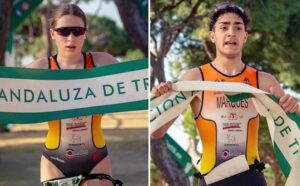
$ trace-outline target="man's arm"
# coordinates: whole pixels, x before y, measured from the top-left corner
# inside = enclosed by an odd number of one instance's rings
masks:
[[[275,77],[268,73],[263,72],[259,72],[258,74],[259,88],[274,95],[279,98],[279,103],[281,106],[286,112],[295,113],[300,116],[300,106],[296,99],[292,96],[288,94],[285,93],[283,89],[278,82]]]
[[[171,91],[172,91],[172,83],[170,82],[163,82],[158,85],[153,87],[151,93],[151,95],[158,96],[165,94]],[[198,68],[194,68],[189,70],[188,70],[184,73],[180,79],[180,81],[190,81],[194,80],[195,82],[196,80],[198,81],[202,80],[202,78]],[[176,117],[157,130],[151,134],[151,138],[154,139],[158,139],[163,137],[171,125],[176,121],[177,117]],[[196,99],[195,99],[191,102],[191,106],[194,113],[194,116],[197,116],[199,112],[201,105],[200,106],[201,102],[198,98]]]
[[[158,85],[154,86],[153,87],[151,91],[151,95],[154,96],[158,96],[163,95],[167,93],[172,91],[172,82],[168,81],[169,82],[163,82]],[[173,123],[174,123],[177,118],[177,117],[167,123],[151,134],[151,138],[154,139],[158,139],[163,138],[166,132]]]

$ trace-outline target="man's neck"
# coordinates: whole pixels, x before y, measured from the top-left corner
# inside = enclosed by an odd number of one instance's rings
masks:
[[[244,69],[245,65],[242,61],[240,57],[234,58],[227,58],[221,57],[217,57],[212,61],[212,65],[216,68],[221,72],[224,74],[231,76],[235,75],[239,73]]]

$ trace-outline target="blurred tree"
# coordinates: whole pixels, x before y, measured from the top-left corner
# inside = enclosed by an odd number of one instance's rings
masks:
[[[42,31],[42,38],[45,48],[45,52],[44,56],[50,56],[52,52],[52,42],[49,30],[50,28],[49,20],[51,16],[51,10],[53,10],[57,8],[57,6],[53,4],[53,2],[48,0],[46,5],[40,6],[40,7],[37,12],[39,13],[38,19],[39,18],[40,18],[40,22],[42,23],[40,28]],[[36,21],[38,21],[37,19]]]
[[[9,30],[10,21],[11,13],[13,5],[13,0],[9,0],[5,1],[0,1],[0,25],[1,23],[0,30],[0,66],[4,66],[4,60],[5,56],[6,44],[8,36]]]
[[[6,44],[8,36],[9,30],[10,17],[13,5],[13,0],[9,0],[5,1],[0,1],[0,25],[1,23],[0,30],[0,66],[4,66],[5,58]],[[6,131],[5,126],[0,123],[0,132]]]
[[[300,91],[300,73],[299,75],[300,68],[298,64],[300,57],[300,41],[294,38],[300,30],[299,16],[300,10],[300,2],[293,0],[279,1],[281,2],[274,1],[248,2],[244,2],[243,5],[249,9],[253,21],[249,28],[250,38],[249,36],[249,41],[244,50],[244,61],[260,69],[264,70],[273,74],[282,82],[284,86],[292,87],[295,91]]]
[[[161,175],[160,171],[157,170],[157,168],[153,162],[151,160],[150,165],[150,170],[151,180],[150,185],[153,186],[164,186],[164,182],[163,184],[164,180],[162,178],[161,180]]]
[[[122,58],[122,61],[127,61],[131,60],[140,59],[144,57],[144,55],[140,49],[129,49],[131,50],[127,50],[126,54],[120,58]]]
[[[156,140],[151,140],[151,155],[152,159],[156,166],[160,171],[163,177],[167,183],[168,185],[177,186],[185,186],[190,185],[190,183],[184,171],[180,166],[170,155],[170,153],[167,147],[167,142],[163,139],[154,139]]]
[[[21,60],[26,56],[29,54],[33,55],[36,58],[40,58],[46,55],[49,48],[44,46],[51,46],[51,44],[47,43],[43,39],[44,29],[42,29],[42,23],[41,18],[38,12],[34,11],[30,17],[24,21],[24,22],[21,26],[17,28],[14,35],[15,53],[15,58],[17,66],[21,66]],[[45,51],[40,49],[45,48]]]
[[[88,39],[86,40],[85,47],[86,50],[102,51],[106,51],[116,56],[124,56],[128,50],[137,48],[133,43],[127,33],[122,29],[118,27],[114,21],[106,17],[92,16],[88,15],[87,17],[89,25],[89,28]]]
[[[131,1],[118,0],[114,0],[115,3],[117,7],[122,21],[124,25],[126,31],[137,47],[139,47],[145,56],[148,56],[148,19],[143,18],[143,12],[139,11],[139,8],[138,3],[144,3],[146,8],[148,5],[148,1],[146,0],[138,0],[142,2],[140,2],[131,0]]]
[[[159,0],[152,0],[151,3],[151,45],[152,45],[151,52],[151,65],[152,69],[151,80],[151,85],[153,85],[156,79],[160,82],[165,81],[164,66],[164,60],[169,51],[174,43],[180,44],[180,39],[187,35],[191,34],[193,32],[193,28],[196,28],[197,23],[201,22],[203,18],[207,17],[209,13],[209,9],[205,7],[210,6],[210,1],[192,0],[187,1],[179,0],[175,1]]]

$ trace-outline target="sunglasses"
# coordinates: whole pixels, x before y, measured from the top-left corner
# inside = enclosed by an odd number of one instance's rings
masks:
[[[58,35],[65,37],[69,36],[71,33],[75,36],[78,37],[76,36],[80,36],[84,34],[86,34],[84,33],[88,30],[86,28],[82,27],[60,27],[62,28],[57,28],[53,29],[54,31],[58,33]]]

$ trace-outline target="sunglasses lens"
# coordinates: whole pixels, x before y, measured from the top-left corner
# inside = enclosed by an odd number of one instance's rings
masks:
[[[64,37],[66,37],[70,35],[72,32],[74,36],[79,36],[83,35],[86,31],[86,28],[82,27],[60,27],[62,28],[57,28],[53,30],[55,31],[60,35]]]
[[[70,35],[71,31],[67,29],[59,29],[61,30],[57,30],[58,34],[62,36],[66,37]]]
[[[84,34],[85,32],[85,28],[79,27],[75,28],[72,30],[72,32],[75,36],[79,36]]]

